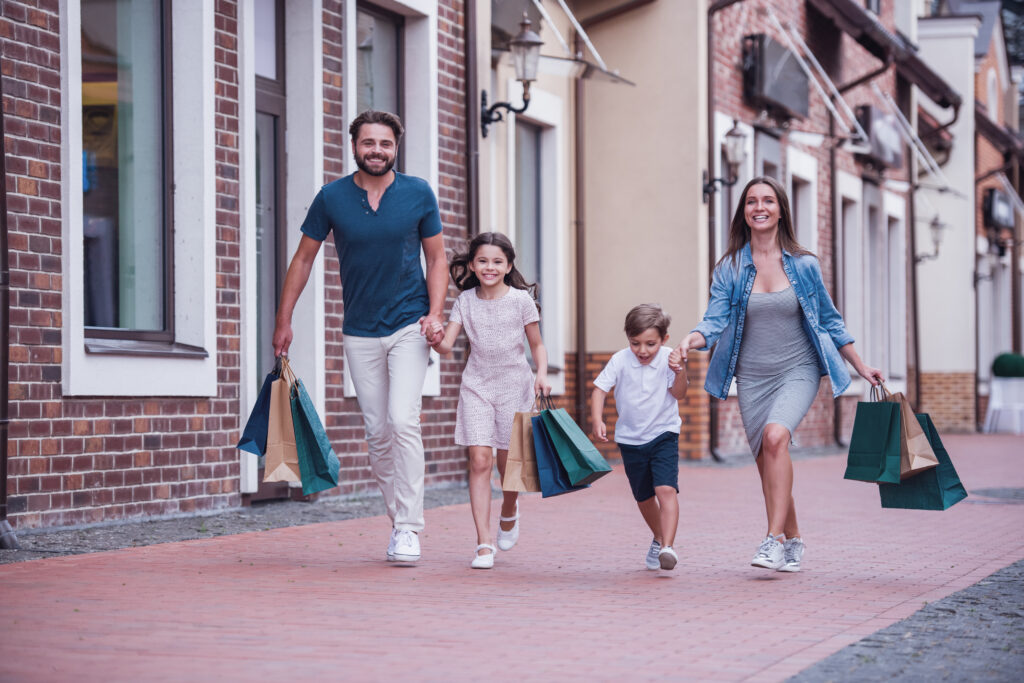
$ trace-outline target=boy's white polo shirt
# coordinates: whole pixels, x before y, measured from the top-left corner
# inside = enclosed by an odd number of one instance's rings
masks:
[[[614,432],[614,442],[630,445],[646,444],[665,432],[679,433],[681,428],[678,401],[669,391],[675,380],[675,374],[668,366],[668,358],[672,349],[663,346],[648,365],[642,365],[632,351],[628,348],[616,352],[595,380],[594,385],[607,393],[613,390],[618,417]]]

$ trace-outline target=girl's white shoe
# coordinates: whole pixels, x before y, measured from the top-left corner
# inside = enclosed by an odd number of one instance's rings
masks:
[[[493,567],[494,563],[494,558],[496,553],[496,549],[493,545],[484,543],[486,544],[479,544],[476,548],[477,553],[482,549],[486,549],[490,551],[489,553],[481,555],[476,553],[471,563],[471,567],[477,569],[489,569]]]
[[[507,531],[503,530],[499,525],[497,533],[497,545],[501,550],[506,551],[510,550],[516,543],[518,539],[520,530],[519,519],[518,502],[515,515],[510,517],[499,517],[499,522],[515,522],[513,528]]]

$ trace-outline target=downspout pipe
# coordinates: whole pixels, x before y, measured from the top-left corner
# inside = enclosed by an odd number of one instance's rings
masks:
[[[1022,349],[1022,321],[1021,317],[1022,303],[1021,270],[1020,266],[1022,233],[1020,216],[1016,211],[1016,229],[1011,248],[1011,334],[1013,351],[1019,354],[1024,353]],[[1019,195],[1022,191],[1021,178],[1021,164],[1022,160],[1019,156],[1015,156],[1012,171],[1012,184]]]
[[[12,527],[7,518],[8,457],[9,453],[9,387],[10,287],[7,200],[6,189],[6,160],[5,145],[0,145],[0,176],[3,180],[0,184],[0,328],[3,338],[0,350],[0,549],[19,549],[20,545]],[[5,139],[4,113],[0,108],[0,141]]]
[[[480,233],[479,198],[479,114],[477,109],[469,105],[466,109],[466,220],[467,236],[471,239]],[[466,75],[465,84],[465,102],[472,103],[479,101],[479,73],[477,61],[477,0],[465,0],[464,11],[464,59]]]
[[[718,12],[742,0],[717,0],[708,7],[706,23],[707,47],[707,162],[708,175],[712,178],[715,161],[715,145],[714,122],[715,107],[714,68],[714,41],[713,18]],[[719,449],[719,400],[709,395],[709,451],[714,461],[719,462],[725,461]],[[713,197],[708,204],[708,267],[709,279],[713,273],[716,259],[714,250],[716,216],[715,209],[716,204]]]
[[[576,340],[575,374],[577,383],[575,412],[577,421],[584,425],[587,421],[586,360],[587,350],[586,331],[587,327],[586,304],[586,229],[584,139],[585,113],[584,100],[584,86],[581,78],[576,78],[574,84],[574,171],[575,183],[574,202],[575,224],[575,284]],[[620,16],[638,8],[652,3],[657,0],[630,0],[589,18],[580,20],[580,25],[586,30],[600,23]],[[575,55],[582,54],[582,38],[577,32],[573,38],[573,50]]]

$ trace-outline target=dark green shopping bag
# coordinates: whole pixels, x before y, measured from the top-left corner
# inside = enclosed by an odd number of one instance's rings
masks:
[[[926,470],[894,484],[882,483],[878,485],[882,508],[894,508],[928,510],[945,510],[968,496],[960,480],[947,452],[931,419],[928,414],[918,414],[917,418],[930,443],[939,463],[937,467]]]
[[[546,409],[541,412],[541,417],[550,436],[552,444],[569,477],[571,483],[575,486],[590,484],[611,471],[611,467],[585,434],[564,409]]]
[[[300,470],[303,494],[308,495],[338,486],[339,461],[331,446],[318,415],[301,381],[296,379],[292,386],[290,401]]]
[[[843,478],[847,479],[874,482],[900,483],[901,445],[900,429],[901,423],[900,404],[892,402],[879,401],[876,387],[872,386],[871,392],[873,400],[868,402],[858,402],[848,453],[848,464]]]

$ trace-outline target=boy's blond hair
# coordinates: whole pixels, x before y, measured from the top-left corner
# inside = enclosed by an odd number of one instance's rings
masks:
[[[628,338],[637,337],[645,331],[652,328],[658,331],[660,337],[664,338],[667,334],[671,319],[658,304],[641,304],[630,310],[625,319],[624,330]]]

